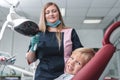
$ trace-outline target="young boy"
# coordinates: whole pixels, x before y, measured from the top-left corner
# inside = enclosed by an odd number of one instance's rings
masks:
[[[66,63],[65,68],[65,73],[58,77],[59,78],[57,78],[53,80],[71,80],[73,77],[85,64],[95,55],[95,51],[91,48],[79,48],[73,51],[71,56]]]

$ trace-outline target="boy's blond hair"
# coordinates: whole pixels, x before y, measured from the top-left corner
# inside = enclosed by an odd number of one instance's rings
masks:
[[[86,63],[85,64],[95,55],[95,52],[93,48],[80,48],[76,49],[71,53],[75,55],[76,54],[80,54],[80,56],[84,59]]]

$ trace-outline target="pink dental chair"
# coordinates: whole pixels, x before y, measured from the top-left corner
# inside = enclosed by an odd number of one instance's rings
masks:
[[[120,21],[118,22],[116,22],[109,26],[107,30],[106,30],[102,41],[103,47],[102,45],[101,49],[99,49],[95,55],[82,69],[74,76],[72,80],[98,80],[101,75],[109,62],[111,58],[114,54],[116,50],[116,48],[112,42],[111,44],[110,38],[111,34],[120,26]]]

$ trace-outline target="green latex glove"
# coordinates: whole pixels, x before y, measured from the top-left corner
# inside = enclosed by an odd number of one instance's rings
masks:
[[[37,45],[39,41],[39,35],[36,35],[32,37],[31,40],[31,46],[30,51],[35,52],[37,48]]]

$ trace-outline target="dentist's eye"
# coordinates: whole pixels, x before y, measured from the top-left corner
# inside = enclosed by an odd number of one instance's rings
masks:
[[[49,14],[50,12],[51,11],[46,11],[45,14]]]
[[[58,10],[54,9],[53,8],[52,13],[56,13],[57,11]]]

